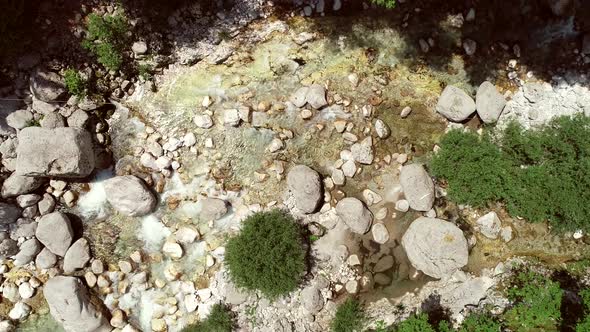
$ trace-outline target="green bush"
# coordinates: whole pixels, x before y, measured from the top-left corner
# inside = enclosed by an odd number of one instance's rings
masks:
[[[230,239],[226,246],[226,256],[225,261],[229,269],[230,277],[237,286],[252,290],[259,290],[266,296],[272,299],[294,290],[298,285],[306,268],[305,259],[306,253],[303,247],[303,239],[301,230],[290,215],[280,210],[274,210],[269,212],[256,213],[245,220],[240,234]]]
[[[83,96],[86,91],[86,81],[82,77],[78,71],[71,69],[67,69],[64,74],[64,78],[67,90],[70,94],[78,96]]]
[[[364,312],[362,307],[359,301],[355,299],[349,298],[344,302],[340,305],[337,310],[334,318],[331,323],[331,332],[360,332],[363,326],[365,318]]]
[[[584,316],[576,326],[576,332],[590,332],[590,288],[586,288],[586,289],[581,290],[579,294],[582,299],[582,300],[584,307]]]
[[[395,331],[398,332],[434,332],[436,331],[431,325],[428,321],[428,316],[424,313],[412,316],[398,324],[398,325]]]
[[[374,3],[380,6],[382,6],[389,9],[394,8],[396,4],[396,0],[373,0]]]
[[[445,135],[440,144],[441,149],[433,158],[429,166],[434,176],[447,182],[449,198],[459,203],[480,207],[495,202],[503,202],[510,214],[522,217],[532,222],[549,221],[554,227],[564,230],[584,229],[590,230],[590,182],[590,118],[580,115],[570,117],[558,117],[543,127],[536,130],[524,130],[520,125],[513,123],[494,137],[488,132],[480,136],[472,132],[452,131]]]
[[[558,283],[550,280],[538,273],[528,271],[518,273],[513,280],[512,285],[507,291],[507,295],[510,300],[514,302],[514,306],[503,315],[507,326],[513,331],[520,332],[550,330],[557,330],[561,319],[561,311],[560,311],[563,292]]]
[[[87,17],[87,30],[86,37],[82,44],[83,47],[93,52],[97,57],[98,62],[109,70],[119,70],[123,62],[123,51],[125,47],[125,37],[128,27],[124,17],[120,15],[108,15],[102,16],[92,13]]]
[[[204,320],[194,325],[189,326],[183,329],[182,332],[231,332],[233,324],[233,319],[229,310],[226,306],[219,304],[215,304],[212,308],[212,310],[208,317]]]
[[[500,323],[496,319],[491,316],[487,314],[479,313],[475,313],[466,317],[458,331],[459,332],[498,332],[502,331]]]

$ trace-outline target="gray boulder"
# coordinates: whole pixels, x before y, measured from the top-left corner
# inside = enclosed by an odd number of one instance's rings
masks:
[[[324,301],[319,289],[313,286],[305,287],[301,292],[301,302],[306,310],[312,314],[316,314],[322,309],[324,305]]]
[[[304,213],[309,214],[315,212],[323,199],[321,178],[317,172],[309,167],[304,165],[297,165],[290,170],[287,176],[287,187],[294,200],[295,206]]]
[[[128,175],[124,176],[117,176],[107,180],[104,183],[105,190],[107,194],[107,201],[118,211],[129,216],[142,216],[150,213],[155,209],[157,202],[156,198],[142,180],[132,175]]]
[[[310,88],[305,86],[300,88],[294,93],[290,96],[290,101],[297,107],[303,107],[306,103],[306,96]]]
[[[53,253],[63,257],[66,253],[72,242],[74,233],[69,218],[61,212],[54,212],[43,216],[39,219],[36,234],[37,239]]]
[[[7,203],[4,203],[0,202],[0,225],[4,225],[14,223],[19,218],[21,214],[21,210],[17,207]]]
[[[476,223],[481,233],[486,237],[492,239],[496,239],[500,233],[502,226],[501,221],[498,217],[496,213],[492,211],[481,217],[477,219]]]
[[[4,182],[2,186],[1,192],[2,198],[14,197],[25,194],[27,194],[39,188],[43,183],[43,179],[34,177],[27,176],[23,176],[16,173],[12,173]]]
[[[64,97],[66,94],[66,88],[63,80],[61,76],[54,72],[38,69],[31,78],[30,86],[32,94],[38,99],[47,102],[54,101]]]
[[[84,238],[81,238],[74,242],[71,246],[67,251],[64,257],[63,267],[64,273],[68,274],[72,273],[77,270],[82,269],[90,260],[90,249],[88,241]]]
[[[412,222],[402,239],[402,245],[413,267],[434,278],[446,278],[450,276],[457,270],[466,265],[468,261],[468,249],[467,242],[463,233],[457,226],[445,220],[433,218],[421,217]]]
[[[54,266],[57,262],[58,257],[49,250],[50,249],[44,248],[41,251],[37,256],[35,260],[35,263],[38,268],[44,269],[48,269]]]
[[[201,219],[208,221],[213,220],[217,220],[224,216],[228,212],[228,208],[226,203],[224,200],[215,198],[206,198],[201,200],[201,208],[200,215]]]
[[[17,110],[6,117],[7,124],[11,127],[15,129],[19,130],[26,127],[30,125],[30,124],[33,119],[33,115],[30,111],[26,110]]]
[[[13,255],[17,254],[18,250],[18,242],[8,237],[8,234],[4,232],[1,233],[0,234],[0,259],[4,259]]]
[[[22,266],[29,263],[33,261],[37,255],[42,249],[43,247],[38,240],[33,238],[25,241],[20,245],[19,251],[15,257],[14,264],[17,266]]]
[[[5,141],[0,144],[0,153],[4,159],[12,158],[16,158],[17,155],[18,139],[14,138],[7,138]]]
[[[52,129],[56,128],[65,127],[66,125],[66,121],[64,117],[60,114],[58,113],[50,113],[46,115],[45,115],[41,121],[40,122],[41,127],[46,128]]]
[[[400,173],[400,183],[404,192],[407,201],[408,201],[411,208],[418,211],[427,211],[431,209],[435,200],[434,183],[422,165],[418,164],[410,164],[412,165],[403,166]]]
[[[503,95],[499,93],[496,87],[491,83],[485,80],[479,87],[476,94],[476,104],[477,112],[484,123],[493,123],[497,122],[506,104],[506,100]]]
[[[93,171],[95,163],[92,139],[90,135],[87,131],[81,129],[68,127],[51,129],[36,127],[28,127],[20,131],[18,136],[19,140],[19,144],[17,150],[17,161],[16,170],[18,174],[32,176],[44,176],[67,177],[76,178],[88,176]]]
[[[356,143],[351,146],[351,152],[353,156],[354,160],[362,164],[369,165],[373,162],[374,155],[373,152],[373,148],[372,137],[368,136],[360,142]]]
[[[358,234],[365,234],[370,230],[373,219],[372,213],[368,210],[362,201],[352,197],[348,197],[339,201],[336,206],[336,213],[351,231]]]
[[[472,98],[462,90],[454,86],[448,85],[443,91],[436,106],[436,111],[447,118],[449,121],[460,122],[465,120],[476,111],[476,105]]]
[[[307,103],[315,109],[319,109],[328,104],[326,97],[326,92],[325,88],[321,85],[317,84],[312,84],[307,91],[306,95],[306,99]]]
[[[15,133],[15,130],[7,124],[7,117],[12,113],[20,108],[21,102],[17,100],[11,101],[13,100],[7,100],[0,103],[0,135],[7,136]]]
[[[48,280],[43,289],[43,293],[48,304],[52,316],[57,322],[61,323],[66,332],[110,332],[112,328],[107,320],[91,301],[87,289],[79,279],[74,277],[61,276],[57,276]]]
[[[80,109],[78,109],[75,111],[68,117],[67,122],[69,127],[81,128],[85,128],[88,122],[90,117],[89,117],[88,113]]]
[[[17,240],[20,238],[30,238],[34,236],[36,231],[37,226],[37,222],[31,219],[27,218],[19,218],[16,222],[10,225],[10,236],[13,240]]]

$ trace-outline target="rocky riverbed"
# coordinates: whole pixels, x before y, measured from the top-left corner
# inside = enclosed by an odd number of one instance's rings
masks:
[[[450,128],[479,128],[492,122],[502,126],[513,118],[532,128],[557,115],[583,113],[590,116],[590,96],[586,76],[570,74],[546,79],[520,67],[518,47],[502,50],[511,59],[476,82],[469,65],[478,52],[494,45],[478,45],[462,36],[460,27],[473,24],[472,11],[445,18],[439,35],[410,41],[402,30],[423,33],[399,13],[401,22],[371,17],[323,16],[324,3],[305,4],[289,18],[267,8],[254,6],[264,14],[234,27],[228,38],[213,44],[176,44],[175,60],[150,79],[124,80],[110,99],[69,97],[60,74],[41,64],[31,69],[23,103],[2,102],[0,125],[3,185],[0,206],[1,331],[176,331],[207,316],[215,303],[227,303],[236,315],[239,331],[326,331],[338,305],[347,295],[358,295],[368,309],[368,328],[380,320],[390,324],[405,318],[435,292],[457,322],[469,308],[489,306],[501,311],[509,304],[498,290],[503,279],[510,274],[513,263],[532,257],[551,267],[589,258],[585,233],[555,234],[544,224],[531,224],[508,215],[501,206],[483,210],[448,203],[445,190],[431,177],[424,165],[437,150],[437,140]],[[312,265],[299,289],[275,301],[234,287],[224,264],[225,242],[240,231],[240,222],[253,213],[276,208],[286,209],[309,231]],[[417,60],[429,54],[439,60],[438,44],[460,45],[442,68]],[[138,59],[153,47],[145,42],[132,45]],[[182,19],[177,12],[168,23],[174,26]],[[343,4],[334,2],[330,8],[338,11]]]

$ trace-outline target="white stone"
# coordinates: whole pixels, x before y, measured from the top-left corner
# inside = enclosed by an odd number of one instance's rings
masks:
[[[228,109],[224,111],[224,124],[226,125],[235,127],[239,125],[240,121],[241,121],[239,113],[237,109]]]
[[[583,236],[583,230],[579,229],[581,230],[576,230],[573,234],[573,238],[577,240],[582,238]]]
[[[209,115],[205,114],[199,114],[194,117],[194,122],[199,128],[208,129],[212,127],[213,125],[213,121],[211,117]]]
[[[395,203],[395,209],[398,211],[403,212],[407,212],[409,209],[409,203],[407,200],[403,199],[399,200]]]
[[[20,284],[18,290],[19,290],[19,294],[23,299],[27,299],[32,298],[35,292],[34,288],[31,286],[29,282],[22,282],[24,283]]]
[[[28,304],[21,302],[17,302],[14,306],[10,311],[9,313],[9,317],[14,320],[22,320],[26,318],[30,314],[31,308]]]
[[[350,280],[345,284],[345,288],[347,292],[351,294],[355,294],[358,292],[359,288],[359,286],[358,281],[354,280]]]
[[[273,153],[278,151],[284,148],[284,146],[283,141],[278,138],[274,138],[271,142],[268,147],[269,152]]]
[[[354,161],[352,160],[347,160],[342,166],[342,171],[346,177],[348,177],[352,178],[356,174],[357,168],[357,167]]]
[[[390,237],[387,229],[384,224],[379,223],[377,223],[372,226],[372,233],[374,241],[380,244],[384,244],[388,242]]]
[[[336,169],[332,172],[332,173],[331,177],[334,184],[337,185],[344,185],[345,183],[345,176],[342,170]]]
[[[207,96],[204,97],[202,101],[202,106],[207,108],[213,104],[213,101],[211,97],[207,95]]]
[[[181,246],[178,243],[170,241],[167,241],[163,246],[162,250],[164,254],[165,254],[170,257],[176,259],[181,258],[183,255],[183,250]]]
[[[382,201],[382,197],[380,195],[373,191],[369,189],[365,189],[362,193],[364,198],[367,205],[367,206],[371,206],[378,203]]]
[[[184,297],[184,302],[186,310],[189,313],[194,312],[197,308],[199,303],[196,296],[193,294],[189,294]]]
[[[184,146],[189,147],[191,147],[195,145],[197,141],[195,134],[191,132],[192,133],[188,133],[184,136],[183,141]]]
[[[175,237],[177,241],[184,244],[188,244],[192,243],[198,238],[199,234],[197,231],[191,228],[187,227],[180,227],[175,233]]]
[[[375,130],[378,136],[379,137],[383,139],[383,138],[387,138],[390,134],[390,130],[389,128],[382,120],[378,119],[377,119],[374,126],[375,128]]]
[[[412,111],[411,107],[407,106],[401,111],[400,116],[401,118],[405,118],[409,116]]]

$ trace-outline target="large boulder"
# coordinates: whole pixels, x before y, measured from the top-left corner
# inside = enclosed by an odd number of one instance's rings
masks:
[[[5,225],[14,223],[19,218],[21,214],[21,210],[17,207],[13,205],[6,203],[4,203],[0,202],[0,225]]]
[[[63,267],[64,273],[68,274],[72,273],[77,270],[84,268],[90,260],[90,249],[88,241],[84,238],[80,238],[70,246],[66,253],[64,257]]]
[[[27,127],[20,131],[18,136],[19,140],[19,144],[17,150],[17,160],[16,171],[19,175],[38,176],[70,177],[75,178],[86,177],[93,171],[95,163],[92,139],[89,133],[82,129],[65,127],[52,129],[37,127]]]
[[[69,219],[66,215],[60,212],[54,212],[43,216],[39,219],[35,235],[40,242],[54,254],[63,257],[66,253],[72,242],[74,233]]]
[[[118,211],[129,216],[142,216],[148,214],[154,210],[157,203],[157,199],[142,180],[132,175],[128,175],[124,176],[117,176],[107,180],[104,182],[104,186],[107,196],[108,202]]]
[[[400,174],[400,182],[406,198],[411,208],[418,211],[427,211],[431,209],[435,199],[434,184],[431,178],[422,165],[418,164],[413,164],[402,167]]]
[[[359,234],[365,234],[370,230],[373,219],[372,213],[367,208],[362,201],[352,197],[348,197],[339,201],[336,206],[336,213],[348,228],[353,232]]]
[[[309,167],[304,165],[297,165],[290,170],[287,176],[287,187],[294,199],[295,206],[304,213],[308,214],[316,211],[320,203],[323,199],[322,186],[322,182],[318,173]]]
[[[467,242],[463,233],[457,226],[445,220],[433,218],[421,217],[412,222],[402,239],[402,245],[411,263],[415,268],[432,277],[437,278],[446,278],[450,276],[457,270],[466,265],[468,261],[468,249]]]
[[[224,216],[228,212],[228,208],[226,203],[224,200],[215,198],[205,198],[200,201],[201,205],[201,209],[200,214],[201,219],[208,221],[213,220],[217,220]]]
[[[112,328],[105,317],[102,314],[91,302],[87,289],[77,277],[57,276],[48,280],[44,287],[43,293],[48,304],[52,316],[56,321],[61,323],[66,332],[110,332]]]
[[[476,94],[476,104],[477,112],[484,123],[493,123],[497,122],[506,104],[506,100],[503,95],[499,93],[496,87],[491,83],[485,80],[479,87]]]
[[[43,184],[43,179],[41,178],[27,176],[23,176],[16,173],[12,173],[4,182],[2,185],[1,194],[3,198],[13,197],[29,193],[39,188]]]
[[[66,88],[63,80],[61,76],[54,72],[38,69],[31,78],[30,87],[34,97],[42,101],[47,102],[54,101],[65,96],[66,92]]]
[[[42,244],[35,238],[24,241],[20,246],[19,251],[15,257],[14,264],[17,266],[22,266],[29,263],[33,261],[37,255],[43,248]]]
[[[450,121],[459,122],[466,120],[469,116],[475,112],[476,106],[472,98],[462,90],[454,86],[448,85],[443,91],[436,106],[436,111],[444,116]]]

